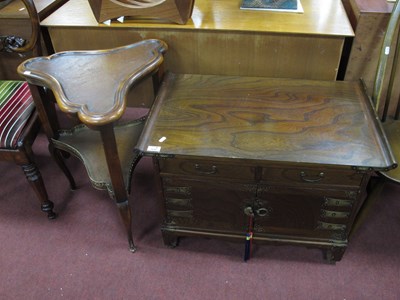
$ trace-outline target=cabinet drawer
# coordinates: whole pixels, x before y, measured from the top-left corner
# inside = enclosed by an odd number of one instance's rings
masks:
[[[347,186],[359,187],[363,178],[364,174],[351,170],[346,170],[323,168],[303,168],[281,167],[283,168],[275,167],[264,167],[262,171],[262,179],[264,182],[282,185],[299,183],[300,184],[342,185]]]
[[[162,173],[175,174],[180,175],[201,176],[213,178],[213,177],[233,179],[238,179],[255,180],[255,167],[243,165],[235,165],[205,160],[191,160],[183,159],[170,158],[166,159],[159,159],[160,171]]]
[[[244,207],[254,199],[255,185],[235,183],[229,181],[193,179],[180,178],[176,176],[170,177],[167,176],[162,179],[163,189],[165,200],[165,225],[171,227],[177,227],[189,229],[218,231],[229,232],[240,232],[244,234],[248,224],[248,218],[243,212]]]

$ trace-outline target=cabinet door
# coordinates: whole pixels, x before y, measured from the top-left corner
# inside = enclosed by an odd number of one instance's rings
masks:
[[[268,186],[260,186],[253,207],[255,214],[254,232],[261,234],[263,233],[312,238],[312,237],[332,240],[345,240],[349,231],[350,220],[352,220],[353,207],[355,207],[355,202],[359,194],[357,190],[340,190],[318,189],[292,187]]]
[[[221,181],[222,180],[199,180],[174,177],[165,177],[162,179],[165,202],[165,227],[176,227],[194,230],[204,230],[218,232],[233,232],[243,234],[247,229],[248,223],[248,218],[243,212],[245,208],[253,202],[256,191],[256,185],[249,183]]]

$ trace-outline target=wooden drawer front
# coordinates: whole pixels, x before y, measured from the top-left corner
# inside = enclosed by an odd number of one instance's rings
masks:
[[[165,200],[166,214],[165,225],[168,227],[176,227],[189,229],[231,232],[237,232],[244,233],[247,228],[248,217],[243,212],[244,207],[253,200],[256,187],[255,185],[248,184],[234,184],[229,182],[217,181],[188,180],[175,177],[164,177],[162,181]]]
[[[264,182],[282,185],[301,184],[320,185],[338,185],[358,187],[360,185],[364,175],[351,170],[345,170],[317,168],[285,168],[271,167],[273,168],[264,167],[262,171],[262,179]]]
[[[353,209],[358,199],[358,193],[338,190],[314,189],[289,188],[283,189],[278,186],[264,188],[257,198],[254,203],[254,211],[258,211],[262,212],[260,215],[256,213],[255,218],[255,232],[259,233],[293,235],[314,238],[341,240],[345,240],[347,237],[349,226],[352,219]]]
[[[160,172],[163,173],[185,175],[207,177],[211,178],[214,177],[232,179],[237,179],[254,180],[255,176],[255,167],[238,165],[227,164],[223,163],[204,160],[194,160],[178,159],[173,158],[169,159],[159,159],[160,168]]]

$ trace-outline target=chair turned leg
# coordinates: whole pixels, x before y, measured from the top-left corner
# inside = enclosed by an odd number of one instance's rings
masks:
[[[128,240],[129,244],[129,249],[132,253],[136,252],[136,247],[133,241],[132,226],[132,217],[131,212],[128,201],[123,201],[125,202],[117,202],[117,205],[122,219],[125,226]]]
[[[55,149],[53,145],[50,143],[48,147],[49,151],[57,164],[67,178],[69,182],[71,191],[72,190],[76,190],[76,184],[74,179],[71,173],[66,165],[64,161],[65,156],[66,156],[64,151],[57,149]]]
[[[41,210],[46,213],[47,213],[48,219],[55,219],[56,215],[53,210],[54,206],[53,202],[51,202],[48,198],[47,192],[42,178],[40,173],[38,169],[34,163],[30,163],[22,166],[22,168],[28,181],[35,192],[41,203]]]

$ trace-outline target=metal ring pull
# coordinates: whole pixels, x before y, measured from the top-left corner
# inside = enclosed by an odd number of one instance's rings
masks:
[[[261,217],[268,216],[270,212],[267,208],[260,208],[256,210],[256,214]]]
[[[324,173],[322,172],[319,173],[317,177],[308,177],[306,173],[307,172],[301,171],[300,174],[301,179],[306,182],[318,182],[322,180],[324,176]]]
[[[214,165],[211,166],[211,169],[208,169],[202,168],[202,166],[198,164],[195,164],[195,170],[199,173],[203,174],[204,175],[209,175],[216,174],[217,172],[217,167]]]

